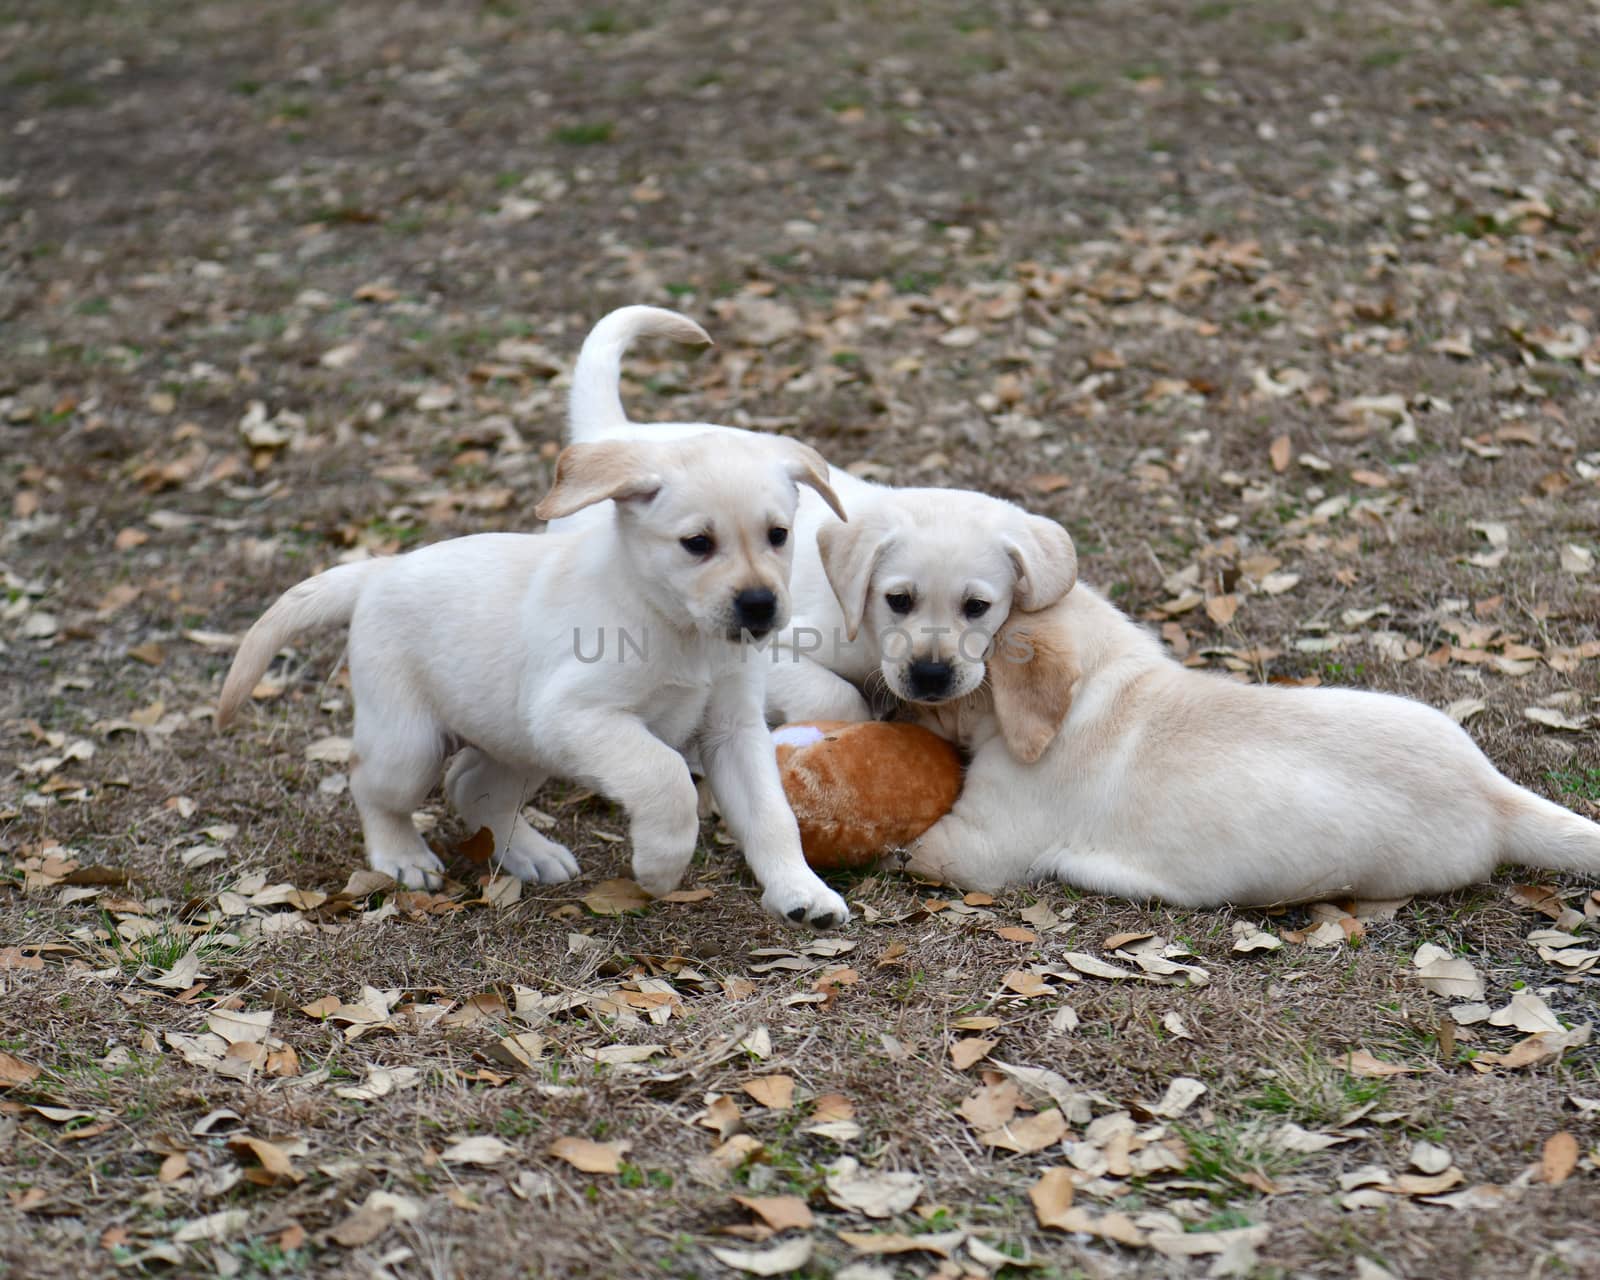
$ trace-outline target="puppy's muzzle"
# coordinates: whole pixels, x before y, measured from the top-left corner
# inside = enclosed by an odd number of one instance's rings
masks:
[[[910,690],[914,699],[936,701],[946,697],[951,689],[953,672],[951,665],[944,661],[920,659],[910,663],[907,669],[907,678]]]
[[[740,628],[759,638],[771,630],[777,618],[778,604],[775,592],[766,588],[747,588],[738,592],[734,600],[734,612]]]

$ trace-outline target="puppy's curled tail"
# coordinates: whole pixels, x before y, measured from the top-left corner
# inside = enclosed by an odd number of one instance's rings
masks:
[[[651,306],[635,305],[614,310],[601,319],[589,333],[580,351],[573,375],[569,406],[568,443],[588,441],[604,428],[627,425],[628,419],[620,398],[619,386],[622,354],[641,336],[664,336],[689,345],[710,345],[712,340],[698,324],[677,312]]]
[[[219,729],[226,727],[268,668],[275,654],[292,636],[316,626],[349,623],[366,579],[387,562],[379,559],[338,566],[302,582],[287,590],[250,628],[237,651],[220,696],[215,722]]]
[[[1506,820],[1502,861],[1526,866],[1565,871],[1600,878],[1600,826],[1553,802],[1519,787],[1499,801]]]

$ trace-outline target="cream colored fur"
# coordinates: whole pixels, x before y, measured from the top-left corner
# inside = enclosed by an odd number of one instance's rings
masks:
[[[923,710],[928,723],[968,747],[973,756],[958,803],[913,848],[908,867],[964,888],[994,890],[1009,884],[1054,878],[1094,892],[1194,906],[1271,904],[1349,896],[1380,899],[1449,890],[1486,878],[1501,862],[1600,876],[1600,826],[1514,784],[1498,772],[1459,725],[1422,703],[1395,696],[1344,689],[1253,686],[1185,668],[1168,656],[1156,638],[1081,583],[1050,609],[1011,617],[984,691],[959,703]],[[1006,649],[1034,654],[1031,662],[1006,661]]]
[[[550,775],[582,782],[623,806],[629,817],[635,878],[653,895],[672,891],[688,868],[698,837],[697,794],[683,752],[696,751],[720,806],[764,891],[763,906],[782,918],[828,928],[849,918],[845,903],[803,861],[796,822],[783,794],[763,716],[764,668],[739,641],[742,591],[772,592],[775,628],[787,622],[793,538],[775,546],[772,531],[792,529],[800,484],[834,502],[820,457],[792,441],[700,439],[574,445],[564,452],[541,513],[556,516],[604,503],[606,516],[574,531],[534,535],[488,534],[445,541],[401,556],[337,567],[293,587],[249,630],[227,677],[219,705],[219,725],[233,717],[282,645],[309,626],[349,624],[349,664],[356,708],[350,783],[372,866],[409,885],[437,885],[443,867],[414,830],[410,815],[437,781],[448,754],[457,752],[444,781],[448,798],[470,827],[493,830],[497,865],[526,881],[562,881],[579,871],[571,852],[533,829],[520,810]],[[693,555],[681,541],[704,535],[713,548]]]

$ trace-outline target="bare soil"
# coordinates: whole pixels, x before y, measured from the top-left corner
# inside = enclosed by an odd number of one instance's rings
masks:
[[[1255,678],[1361,685],[1452,706],[1511,778],[1600,816],[1600,593],[1600,142],[1600,11],[1585,2],[1013,3],[652,4],[12,3],[0,21],[0,574],[0,1049],[40,1074],[0,1086],[0,1271],[39,1278],[145,1270],[224,1275],[731,1276],[709,1248],[770,1248],[726,1233],[754,1221],[732,1195],[798,1195],[816,1215],[807,1275],[1204,1275],[1212,1263],[1039,1226],[1027,1192],[1069,1153],[988,1147],[956,1109],[996,1061],[1054,1070],[1101,1115],[1127,1108],[1141,1129],[1175,1076],[1209,1091],[1167,1129],[1182,1167],[1080,1188],[1091,1215],[1173,1213],[1189,1237],[1265,1224],[1232,1275],[1600,1276],[1600,1119],[1600,1049],[1516,1069],[1472,1064],[1520,1037],[1483,1023],[1440,1041],[1449,1001],[1418,983],[1411,956],[1429,942],[1475,964],[1495,1008],[1531,989],[1570,1027],[1595,1018],[1597,977],[1548,964],[1525,938],[1550,923],[1495,884],[1404,906],[1350,944],[1233,952],[1235,921],[1288,934],[1311,918],[1144,907],[1044,886],[970,904],[887,870],[850,882],[852,950],[825,957],[761,914],[750,878],[709,824],[687,902],[598,916],[581,899],[628,865],[615,810],[559,785],[533,801],[584,862],[585,878],[490,906],[467,859],[446,896],[336,896],[362,857],[338,762],[307,760],[308,745],[349,730],[337,635],[312,639],[240,727],[220,737],[207,720],[235,636],[285,587],[342,557],[489,529],[529,529],[559,440],[564,375],[589,324],[620,303],[673,305],[707,324],[712,352],[638,351],[625,390],[636,417],[716,420],[789,432],[875,478],[986,488],[1065,522],[1091,579],[1197,663]],[[1188,946],[1206,986],[1044,975],[1051,992],[1024,1000],[1003,981],[1132,932]],[[1402,1175],[1419,1140],[1443,1146],[1476,1202],[1343,1208],[1340,1176],[1372,1163]],[[923,1180],[916,1206],[876,1222],[829,1200],[825,1167],[840,1156]],[[274,1067],[240,1072],[177,1047],[228,1012],[273,1011]],[[1004,1270],[968,1248],[862,1258],[838,1231],[964,1232],[1040,1264]],[[631,1142],[618,1173],[586,1174],[547,1154],[557,1137]],[[367,1007],[393,992],[390,1024],[352,1039],[353,1023],[301,1010],[324,997]],[[740,1156],[696,1118],[725,1093],[758,1146]],[[826,1094],[852,1103],[857,1137],[805,1133]],[[1285,1154],[1286,1122],[1351,1138],[1316,1154]],[[794,1079],[792,1108],[763,1107],[741,1086],[771,1074]],[[1371,1081],[1330,1061],[1357,1049],[1414,1072]],[[487,1166],[443,1158],[462,1138],[494,1135],[508,1146]],[[1556,1186],[1539,1169],[1557,1134],[1576,1139],[1576,1167]],[[998,1040],[988,1062],[957,1070],[949,1046],[975,1033]],[[1042,902],[1061,920],[1029,942],[999,936]],[[618,1044],[664,1046],[641,1064],[604,1065],[585,1055]],[[151,985],[200,937],[191,989]],[[515,1065],[501,1039],[533,1030],[545,1041],[531,1066]],[[290,1151],[291,1175],[265,1172],[243,1136]],[[434,804],[441,849],[464,836]],[[390,1093],[349,1098],[380,1067]],[[1580,914],[1589,886],[1553,882]]]

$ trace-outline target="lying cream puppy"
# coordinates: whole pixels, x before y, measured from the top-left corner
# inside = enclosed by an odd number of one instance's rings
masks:
[[[314,625],[349,623],[349,667],[356,706],[350,789],[361,816],[370,865],[408,885],[437,885],[442,867],[413,827],[410,815],[437,781],[446,755],[460,749],[445,778],[448,798],[470,827],[492,829],[498,866],[525,881],[563,881],[579,870],[569,850],[535,831],[520,812],[548,775],[580,781],[620,804],[629,813],[635,879],[652,895],[674,890],[689,865],[698,839],[697,792],[681,751],[693,747],[774,915],[824,928],[846,921],[847,907],[804,863],[796,822],[783,793],[763,716],[763,664],[749,661],[743,634],[763,635],[787,624],[797,485],[805,485],[842,516],[822,459],[804,445],[778,438],[701,439],[573,445],[561,453],[553,486],[536,513],[552,520],[604,502],[608,515],[582,531],[531,535],[486,534],[445,541],[407,554],[335,567],[290,589],[250,628],[226,678],[216,718],[226,726],[287,639]]]
[[[865,720],[873,715],[858,686],[879,686],[896,698],[936,701],[968,695],[984,680],[984,648],[1013,608],[1038,611],[1062,597],[1077,578],[1072,540],[1061,526],[999,499],[964,490],[896,488],[872,484],[833,467],[827,478],[850,517],[847,524],[814,493],[802,492],[794,526],[793,619],[776,632],[767,654],[767,713],[773,721],[804,719]],[[635,338],[652,334],[692,343],[711,341],[697,325],[674,311],[634,305],[610,313],[597,324],[584,343],[572,377],[569,440],[680,439],[715,433],[719,439],[764,438],[733,428],[701,423],[636,424],[628,420],[618,392],[621,358]],[[606,517],[602,509],[591,509],[567,523],[576,528]]]
[[[958,804],[913,847],[907,867],[964,888],[993,890],[1010,883],[1055,878],[1093,892],[1193,906],[1278,904],[1346,896],[1380,899],[1446,891],[1488,877],[1500,862],[1600,875],[1600,826],[1520,787],[1498,773],[1461,727],[1424,703],[1374,692],[1247,685],[1181,667],[1152,636],[1091,589],[1080,584],[1049,610],[1011,621],[989,666],[989,687],[963,702],[925,712],[933,727],[963,742],[973,753]]]

